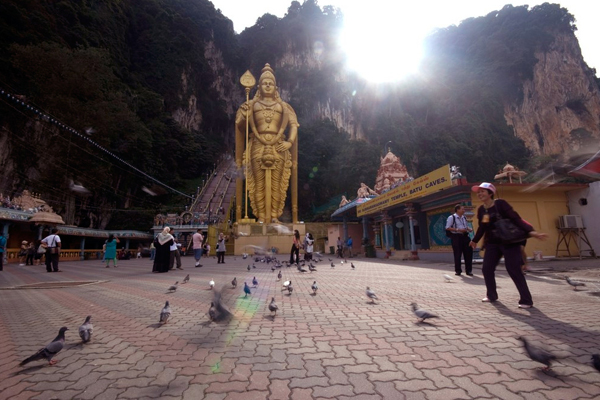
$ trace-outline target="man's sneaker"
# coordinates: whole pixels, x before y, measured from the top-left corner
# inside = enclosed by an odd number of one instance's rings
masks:
[[[199,266],[199,262],[196,262],[195,265],[195,267],[198,267]]]
[[[528,309],[533,307],[533,305],[521,304],[520,305],[519,303],[518,308],[524,309]]]
[[[196,264],[196,267],[203,267],[203,265],[201,264]]]
[[[182,270],[184,269],[181,267],[177,267],[177,269]]]
[[[467,276],[474,276],[473,273],[466,273]]]
[[[490,300],[490,299],[486,297],[482,299],[482,302],[494,302],[497,300]]]

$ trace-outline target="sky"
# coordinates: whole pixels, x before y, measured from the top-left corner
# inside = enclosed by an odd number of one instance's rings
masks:
[[[319,6],[332,5],[341,9],[344,16],[345,25],[340,42],[348,56],[348,67],[370,79],[382,82],[394,81],[417,71],[421,55],[421,41],[432,30],[458,24],[464,19],[487,15],[490,11],[498,10],[509,4],[516,6],[527,4],[531,7],[544,3],[544,1],[512,2],[493,0],[438,0],[405,2],[394,0],[369,0],[368,2],[356,0],[318,0]],[[596,22],[600,11],[600,0],[564,0],[558,3],[576,17],[576,33],[584,59],[589,66],[600,71],[600,47],[597,42],[600,37],[600,23]],[[285,15],[292,0],[211,0],[217,9],[234,22],[234,30],[239,33],[247,27],[252,26],[260,16],[269,13],[281,18]],[[395,38],[394,51],[390,51],[389,38]],[[379,74],[373,74],[374,65],[379,69]],[[411,17],[403,19],[401,15],[407,15]],[[385,42],[380,38],[388,38]]]

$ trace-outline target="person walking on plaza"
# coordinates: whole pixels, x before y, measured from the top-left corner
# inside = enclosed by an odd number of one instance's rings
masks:
[[[42,245],[41,240],[36,240],[35,244],[36,252],[34,259],[34,264],[36,265],[40,265],[41,261],[41,259],[44,255],[46,252],[46,248]]]
[[[3,232],[0,231],[0,271],[3,271],[4,258],[6,253],[7,240],[3,233]]]
[[[58,267],[58,265],[61,247],[61,240],[58,234],[58,229],[53,228],[50,235],[41,240],[45,248],[46,246],[46,266],[47,272],[61,272]]]
[[[454,255],[454,259],[455,275],[459,276],[462,274],[461,257],[464,257],[465,271],[468,276],[473,276],[472,269],[473,249],[470,245],[470,241],[469,232],[472,232],[472,228],[469,227],[466,217],[464,216],[465,210],[464,206],[457,204],[454,208],[455,213],[449,216],[446,223],[446,230],[451,234],[450,238]]]
[[[305,251],[304,260],[308,261],[312,261],[312,256],[314,244],[314,240],[312,235],[311,233],[307,233],[305,237],[304,243],[304,247]]]
[[[35,241],[31,241],[28,246],[27,248],[27,252],[25,265],[29,265],[33,266],[34,264],[34,257],[36,253]]]
[[[218,239],[216,247],[217,259],[217,263],[224,263],[224,257],[226,250],[226,238],[223,233],[220,233]]]
[[[346,243],[348,250],[349,258],[351,258],[353,257],[352,250],[353,245],[353,241],[351,236],[350,235]]]
[[[115,268],[117,267],[117,244],[120,242],[118,238],[115,238],[113,234],[109,234],[108,238],[105,243],[105,253],[104,257],[106,261],[106,268],[109,268],[110,261],[112,260]]]
[[[183,269],[182,267],[180,253],[180,249],[181,245],[178,243],[178,239],[174,238],[174,241],[172,245],[171,243],[170,250],[170,256],[169,269],[172,270],[176,264],[176,268],[181,270]]]
[[[194,257],[196,261],[195,266],[196,267],[202,267],[201,263],[200,265],[200,260],[202,256],[203,250],[203,242],[204,240],[201,229],[197,229],[197,231],[192,237],[192,244],[194,253]]]
[[[531,308],[534,304],[526,280],[521,270],[522,260],[520,243],[504,243],[496,233],[496,225],[500,219],[508,219],[531,237],[542,240],[548,238],[545,233],[536,232],[531,225],[525,223],[509,203],[501,199],[493,200],[497,190],[492,183],[483,182],[479,185],[471,187],[483,204],[477,209],[477,215],[479,226],[474,238],[470,243],[471,247],[475,248],[480,240],[484,237],[484,247],[485,251],[482,270],[487,290],[486,297],[481,300],[485,302],[495,302],[498,298],[495,277],[495,270],[502,256],[504,256],[506,270],[520,293],[518,308]]]
[[[161,233],[155,238],[154,243],[156,250],[153,266],[152,272],[161,273],[168,272],[169,268],[170,260],[170,246],[174,243],[174,239],[170,232],[170,227],[165,227]]]
[[[291,246],[290,259],[290,264],[298,263],[299,261],[299,251],[301,246],[300,239],[300,235],[298,230],[294,230],[292,248]]]
[[[154,261],[156,252],[156,246],[155,248],[154,243],[153,241],[150,245],[150,260],[153,261]]]
[[[20,265],[21,266],[25,265],[25,261],[27,257],[28,246],[28,242],[25,240],[23,240],[21,244],[19,253],[18,254],[20,262],[19,266]]]
[[[343,242],[340,237],[338,237],[337,242],[337,253],[336,253],[338,258],[343,258]]]

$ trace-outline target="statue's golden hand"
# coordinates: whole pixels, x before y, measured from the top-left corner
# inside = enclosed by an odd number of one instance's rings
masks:
[[[278,152],[282,152],[287,150],[291,148],[292,144],[292,143],[288,141],[284,141],[280,143],[278,143],[275,147],[276,151]]]

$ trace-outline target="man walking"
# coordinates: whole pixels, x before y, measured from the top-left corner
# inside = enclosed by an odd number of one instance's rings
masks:
[[[2,271],[3,267],[5,252],[7,244],[7,240],[2,231],[0,231],[0,271]]]
[[[464,217],[465,210],[464,206],[457,204],[455,207],[455,213],[448,217],[446,224],[446,231],[448,231],[450,235],[454,255],[455,275],[459,276],[462,274],[461,261],[461,256],[464,256],[465,271],[468,276],[473,276],[472,271],[472,265],[473,249],[469,246],[470,240],[469,233],[473,229],[469,227],[465,215]]]
[[[353,241],[351,236],[350,235],[347,241],[347,244],[349,256],[351,258],[353,257],[352,250],[353,245]]]
[[[58,234],[58,229],[53,228],[50,235],[43,239],[42,238],[42,243],[46,249],[46,266],[47,272],[61,272],[58,268],[58,263],[60,254],[61,246],[61,240]]]
[[[178,239],[176,238],[175,238],[173,243],[170,247],[170,256],[169,269],[171,270],[173,269],[175,265],[175,260],[176,262],[176,268],[182,270],[182,266],[181,262],[180,253],[179,249],[181,245],[178,243]]]
[[[201,263],[200,265],[200,260],[202,256],[203,250],[203,240],[204,240],[201,229],[197,229],[197,231],[192,237],[192,242],[194,253],[195,261],[196,259],[195,267],[202,267]]]

